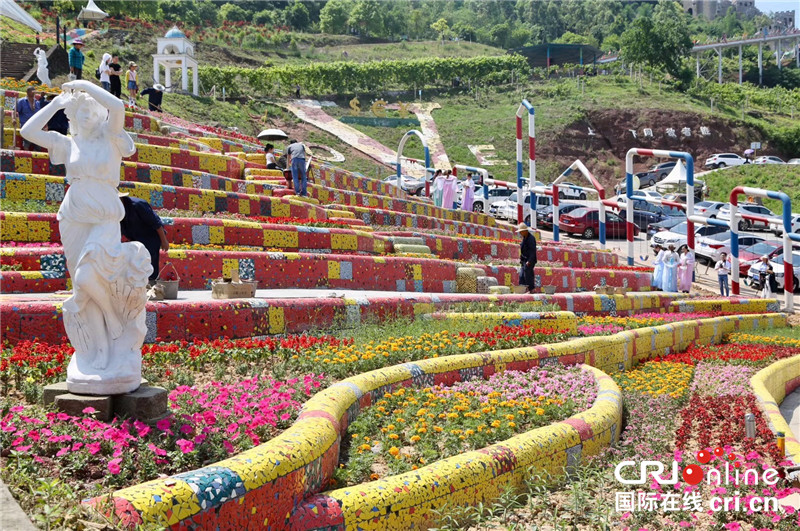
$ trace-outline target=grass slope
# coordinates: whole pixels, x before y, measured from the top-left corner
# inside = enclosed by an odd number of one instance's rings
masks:
[[[756,165],[751,164],[708,173],[703,178],[711,189],[710,199],[725,202],[729,201],[729,193],[733,186],[738,185],[777,191],[783,191],[789,195],[795,212],[800,211],[800,166],[794,165]],[[778,201],[770,200],[765,200],[764,205],[773,210],[776,214],[780,213],[782,207]],[[740,196],[740,201],[744,200]]]

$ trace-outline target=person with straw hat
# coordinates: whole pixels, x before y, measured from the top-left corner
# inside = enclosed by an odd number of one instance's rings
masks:
[[[169,245],[161,218],[154,212],[150,204],[145,200],[130,196],[127,192],[119,191],[118,195],[126,213],[120,223],[121,232],[128,240],[142,243],[150,254],[153,272],[148,279],[153,284],[159,275],[159,250],[168,251]]]
[[[526,293],[534,293],[535,281],[534,268],[537,262],[537,245],[535,237],[531,233],[530,228],[524,223],[520,223],[516,231],[517,233],[521,234],[520,261],[521,263],[519,284],[526,286]]]
[[[161,105],[165,88],[162,84],[157,83],[152,87],[144,90],[139,94],[142,96],[148,96],[148,102],[149,110],[152,111],[163,112]]]

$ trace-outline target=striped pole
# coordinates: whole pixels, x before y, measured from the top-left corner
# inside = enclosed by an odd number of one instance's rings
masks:
[[[738,196],[742,195],[772,199],[781,201],[782,205],[783,242],[784,286],[785,308],[787,312],[793,312],[793,292],[795,288],[792,247],[792,241],[800,243],[800,234],[793,233],[791,220],[792,214],[791,200],[786,193],[756,188],[737,186],[730,193],[731,217],[729,221],[729,226],[732,233],[731,245],[732,263],[732,287],[734,295],[738,295],[740,291],[739,274],[738,209]],[[753,219],[761,221],[769,221],[768,218],[746,215],[742,215],[743,218]]]
[[[523,100],[519,106],[516,113],[516,146],[517,180],[518,189],[517,198],[517,213],[518,223],[524,223],[524,199],[523,176],[523,164],[522,117],[527,110],[528,116],[529,179],[530,193],[531,225],[535,230],[536,226],[536,196],[533,190],[536,180],[535,153],[535,109],[527,100]]]
[[[691,219],[694,214],[694,159],[689,153],[637,148],[631,148],[626,155],[626,228],[628,259],[628,265],[634,265],[634,212],[632,191],[633,185],[633,156],[641,156],[683,160],[686,164],[686,170],[687,178],[686,187],[687,200],[686,204],[687,220],[687,245],[690,251],[694,251],[695,244],[694,229],[694,223]],[[655,202],[648,197],[637,196],[637,198],[651,203]]]

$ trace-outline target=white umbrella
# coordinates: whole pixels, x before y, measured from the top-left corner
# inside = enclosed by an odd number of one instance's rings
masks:
[[[274,141],[277,140],[287,140],[288,136],[285,132],[279,129],[267,129],[262,131],[256,136],[260,140]]]
[[[103,11],[95,4],[94,0],[89,0],[86,7],[82,8],[76,20],[84,21],[88,21],[101,20],[106,18],[110,15]]]

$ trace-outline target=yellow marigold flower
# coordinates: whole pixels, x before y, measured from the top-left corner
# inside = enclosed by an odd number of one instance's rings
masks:
[[[417,435],[415,435],[410,438],[410,441],[413,443],[419,442],[417,441],[421,440],[421,437]]]
[[[499,420],[494,420],[491,424],[491,425],[493,428],[497,428],[500,427],[501,423]]]
[[[541,408],[537,408],[536,411],[536,415],[540,416],[544,415],[545,411],[545,410]]]
[[[395,457],[396,457],[399,455],[400,451],[398,448],[393,446],[389,450],[389,454]]]
[[[437,433],[439,433],[443,431],[443,428],[439,427],[440,426],[435,426],[434,429]]]
[[[516,423],[512,422],[509,422],[508,424],[509,428],[515,428],[517,426]]]
[[[393,433],[392,433],[388,435],[389,440],[390,439],[395,440],[399,439],[399,436],[397,434]]]

